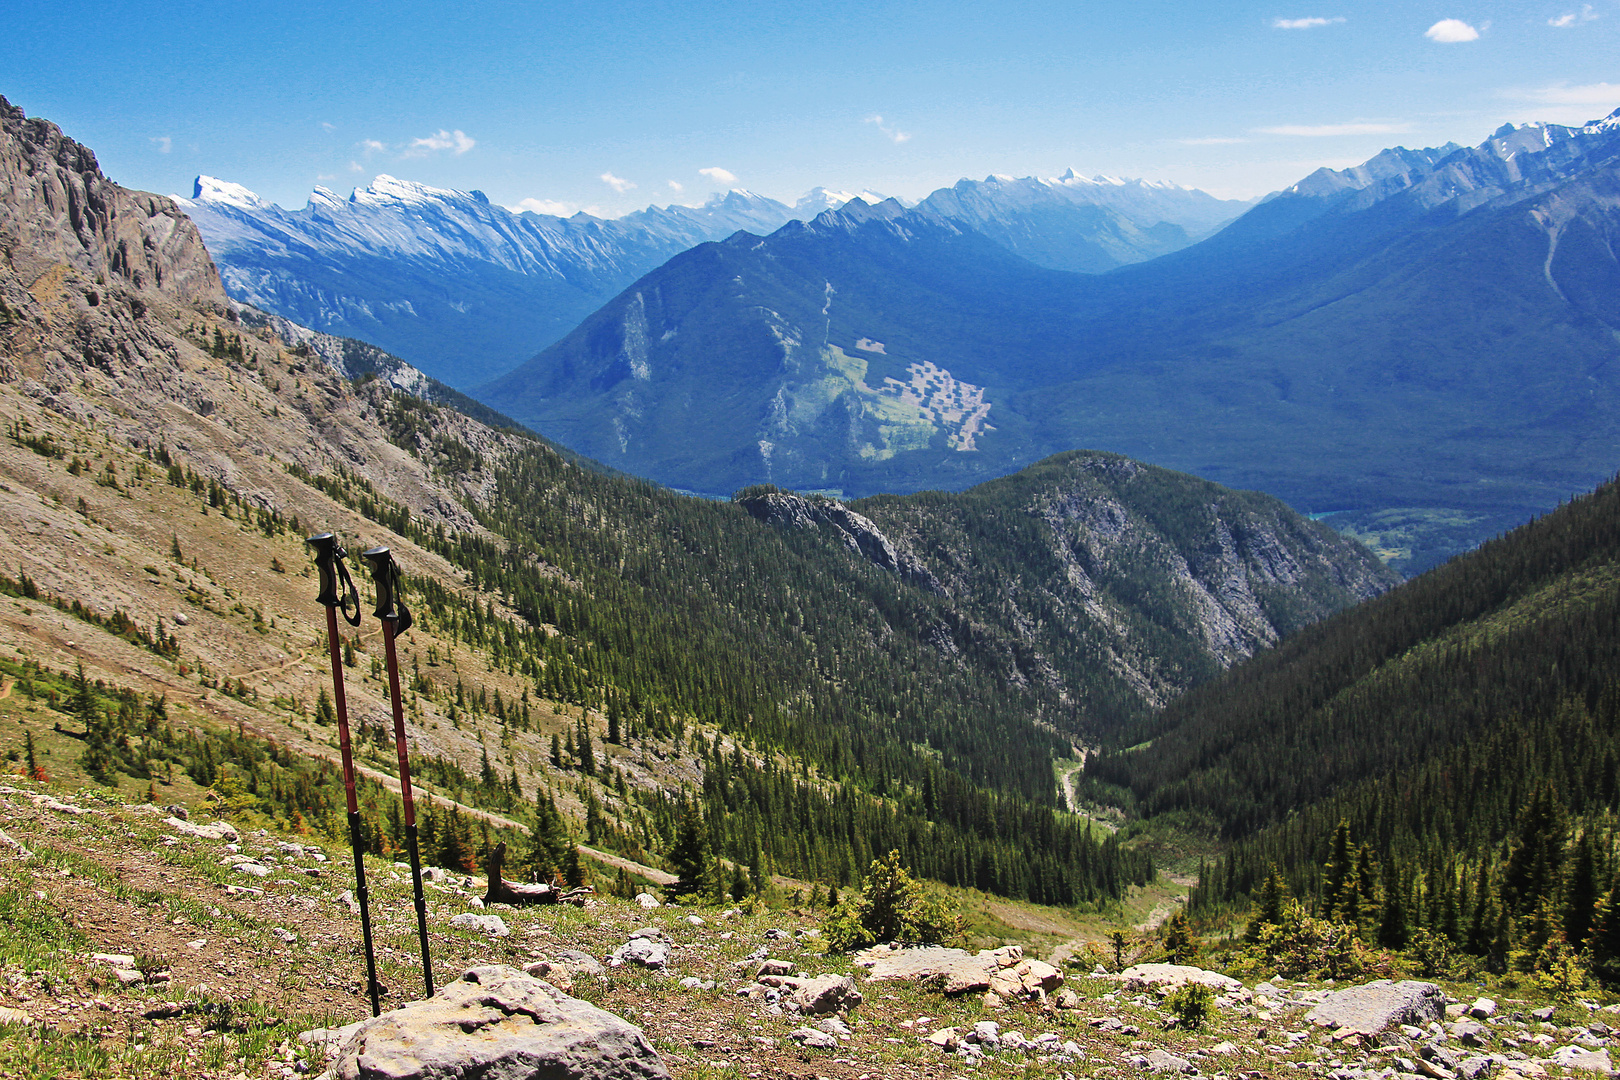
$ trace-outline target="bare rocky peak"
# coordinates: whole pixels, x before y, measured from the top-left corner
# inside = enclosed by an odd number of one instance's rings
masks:
[[[102,174],[93,151],[66,136],[49,120],[27,118],[22,110],[0,97],[0,184],[5,188],[0,203],[0,246],[25,288],[64,267],[109,289],[121,285],[137,293],[156,292],[193,303],[224,305],[225,297],[217,271],[194,225],[169,198],[121,188]]]

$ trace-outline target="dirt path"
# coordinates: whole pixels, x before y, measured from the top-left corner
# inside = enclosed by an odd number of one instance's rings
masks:
[[[673,884],[678,880],[676,876],[667,872],[650,867],[616,855],[581,845],[579,845],[579,852],[616,869],[623,869],[643,877],[659,886],[667,886]]]
[[[6,677],[0,687],[0,700],[6,700],[11,696],[13,688],[15,684],[15,679],[11,677]]]

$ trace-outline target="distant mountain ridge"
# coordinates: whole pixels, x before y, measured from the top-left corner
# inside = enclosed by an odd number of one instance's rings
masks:
[[[852,202],[882,202],[880,194],[813,189],[792,206],[741,189],[718,194],[701,206],[655,206],[612,220],[578,213],[566,218],[512,210],[493,203],[480,192],[435,188],[383,175],[346,198],[317,187],[303,209],[283,210],[242,186],[203,175],[179,205],[198,223],[232,298],[321,331],[371,341],[452,385],[468,387],[500,375],[562,336],[627,285],[682,251],[742,231],[761,234]],[[1104,270],[1181,247],[1242,207],[1173,185],[1076,177],[1072,172],[1053,180],[996,178],[958,184],[936,210],[971,219],[1012,246],[1067,269]]]
[[[1423,531],[1445,522],[1445,534],[1402,541],[1401,564],[1418,569],[1597,482],[1616,468],[1620,382],[1612,378],[1620,287],[1615,255],[1618,122],[1613,118],[1574,129],[1539,124],[1500,130],[1478,147],[1387,151],[1356,169],[1319,172],[1265,201],[1203,242],[1102,276],[1041,268],[938,209],[939,204],[858,206],[686,252],[643,279],[530,363],[478,391],[480,398],[593,457],[683,488],[721,492],[759,481],[849,494],[963,487],[1072,446],[1097,446],[1323,510],[1418,515]]]

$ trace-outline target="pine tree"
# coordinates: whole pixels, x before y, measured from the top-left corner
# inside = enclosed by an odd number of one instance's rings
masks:
[[[710,859],[708,835],[697,799],[688,799],[683,806],[675,844],[668,857],[672,869],[677,875],[677,881],[665,889],[671,897],[681,898],[701,894],[710,879]]]
[[[1593,973],[1610,986],[1620,985],[1620,873],[1616,873],[1607,892],[1597,906],[1588,937],[1588,954]]]
[[[1283,908],[1287,893],[1287,886],[1278,867],[1274,863],[1263,883],[1255,914],[1248,925],[1245,936],[1250,943],[1257,942],[1264,927],[1270,925],[1280,925],[1283,917]]]
[[[550,763],[555,768],[562,768],[563,764],[562,749],[561,743],[558,734],[553,733],[550,744]]]
[[[1354,856],[1348,819],[1341,819],[1330,843],[1329,854],[1322,870],[1322,882],[1317,913],[1323,918],[1334,919],[1338,917],[1347,883],[1352,882]]]
[[[1388,949],[1398,950],[1406,947],[1410,934],[1406,904],[1399,874],[1392,862],[1386,865],[1384,888],[1385,900],[1377,936],[1379,945]]]
[[[1577,841],[1574,854],[1570,861],[1567,882],[1565,886],[1562,919],[1565,939],[1577,951],[1582,950],[1592,925],[1600,895],[1598,856],[1591,830],[1584,830]]]

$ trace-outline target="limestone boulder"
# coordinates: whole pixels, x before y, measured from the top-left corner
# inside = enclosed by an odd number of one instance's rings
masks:
[[[1109,978],[1124,983],[1127,989],[1139,989],[1163,985],[1177,987],[1189,983],[1197,983],[1208,987],[1218,993],[1227,993],[1244,989],[1240,981],[1220,973],[1186,965],[1152,963],[1135,965]]]
[[[324,1080],[529,1080],[534,1077],[574,1080],[661,1080],[670,1074],[643,1032],[619,1017],[562,993],[552,986],[503,964],[471,968],[429,999],[413,1002],[362,1023],[342,1044]]]
[[[1370,983],[1333,992],[1306,1014],[1306,1020],[1318,1025],[1370,1034],[1378,1033],[1393,1025],[1406,1024],[1421,1026],[1444,1018],[1446,1002],[1445,993],[1437,986],[1429,982],[1378,980]]]

